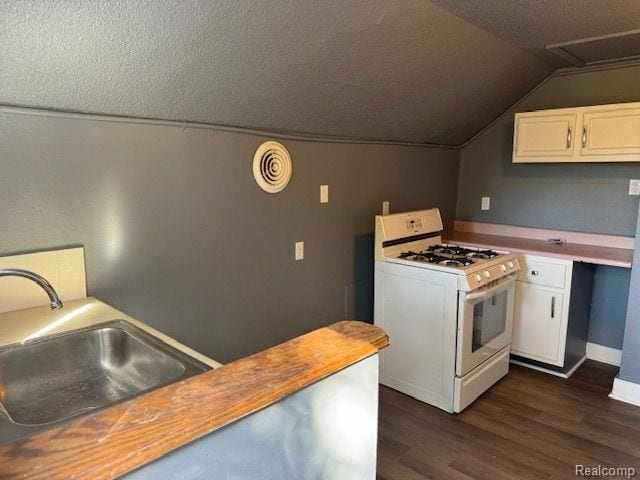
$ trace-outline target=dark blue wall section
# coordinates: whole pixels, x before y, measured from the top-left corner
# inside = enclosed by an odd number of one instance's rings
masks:
[[[625,331],[621,369],[619,375],[621,379],[638,383],[640,383],[640,216],[637,224],[634,257],[630,286],[630,290],[627,314],[627,319]]]
[[[614,267],[598,267],[595,272],[589,333],[589,341],[595,343],[618,349],[622,348],[627,307],[627,301],[629,294],[629,284],[631,273],[630,269]]]

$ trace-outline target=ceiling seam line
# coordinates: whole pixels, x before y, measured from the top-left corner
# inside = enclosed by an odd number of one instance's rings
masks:
[[[131,123],[145,125],[155,125],[208,130],[263,137],[269,137],[294,141],[343,144],[380,145],[461,150],[473,142],[502,118],[519,103],[526,99],[551,79],[555,77],[578,74],[591,71],[612,70],[640,65],[640,60],[632,60],[611,64],[594,65],[582,67],[571,67],[556,69],[513,103],[484,127],[463,143],[456,145],[451,145],[421,142],[405,142],[389,140],[358,139],[346,137],[333,137],[329,135],[315,135],[302,133],[288,132],[207,123],[121,115],[94,113],[78,111],[0,103],[0,112],[75,119],[80,119],[118,123]]]
[[[48,108],[34,107],[0,103],[0,113],[32,115],[45,117],[64,118],[79,120],[88,120],[117,123],[130,123],[144,125],[152,125],[209,130],[223,132],[304,142],[348,144],[382,145],[457,150],[460,146],[417,142],[405,142],[385,140],[354,139],[346,137],[317,136],[313,135],[288,132],[281,132],[266,130],[205,123],[140,117],[60,110]]]

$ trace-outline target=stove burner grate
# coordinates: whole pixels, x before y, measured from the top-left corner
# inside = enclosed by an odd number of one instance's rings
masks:
[[[478,262],[493,259],[500,254],[492,249],[470,248],[456,245],[440,244],[430,246],[426,249],[421,251],[408,251],[400,253],[399,258],[433,264],[462,267],[472,265]]]
[[[471,265],[475,263],[475,261],[467,256],[455,253],[443,253],[431,249],[418,252],[411,251],[403,252],[400,254],[399,258],[427,263],[461,267]]]
[[[427,251],[430,251],[436,254],[445,255],[462,256],[466,256],[470,258],[474,258],[483,260],[497,257],[499,254],[495,251],[490,249],[472,248],[455,245],[444,245],[440,244],[429,247]]]
[[[456,259],[446,259],[438,262],[438,264],[448,266],[463,266],[466,264]]]

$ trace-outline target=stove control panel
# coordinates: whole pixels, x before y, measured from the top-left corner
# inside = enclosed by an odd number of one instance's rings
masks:
[[[514,258],[488,266],[472,273],[466,276],[466,282],[467,284],[465,290],[474,290],[498,279],[517,272],[519,269],[518,259],[514,257]]]
[[[408,231],[413,233],[421,231],[423,229],[423,225],[422,218],[418,217],[416,218],[411,218],[406,220],[406,226]]]

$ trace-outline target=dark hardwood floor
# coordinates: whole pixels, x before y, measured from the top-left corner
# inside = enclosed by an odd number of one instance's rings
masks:
[[[588,360],[570,379],[565,380],[511,364],[509,374],[459,415],[450,415],[386,387],[381,387],[380,432],[378,455],[378,479],[382,480],[469,479],[486,480],[523,479],[576,479],[574,465],[635,467],[640,479],[640,408],[607,398],[618,368]]]

